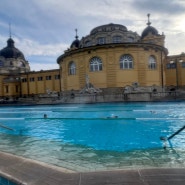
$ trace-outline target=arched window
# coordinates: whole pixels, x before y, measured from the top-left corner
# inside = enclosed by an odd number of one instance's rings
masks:
[[[127,54],[125,55],[123,55],[120,59],[120,69],[132,69],[133,67],[133,59],[131,55]]]
[[[68,67],[69,71],[69,75],[76,75],[76,64],[74,62],[70,62],[69,65],[69,69]]]
[[[132,37],[128,37],[127,40],[129,42],[134,42],[134,38]]]
[[[100,44],[105,44],[106,42],[106,41],[105,37],[100,37],[98,38],[97,39],[97,44],[102,45]]]
[[[98,57],[93,57],[90,61],[90,71],[102,71],[102,62],[100,58]]]
[[[148,68],[151,69],[156,69],[156,60],[154,56],[150,56],[148,62]]]
[[[113,43],[121,43],[122,37],[117,35],[115,37],[114,35],[112,39]]]

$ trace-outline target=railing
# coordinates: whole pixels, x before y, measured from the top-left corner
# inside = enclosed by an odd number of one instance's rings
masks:
[[[185,126],[182,127],[170,136],[169,137],[165,137],[161,136],[160,139],[162,142],[163,140],[163,148],[166,149],[167,145],[166,144],[167,139],[168,140],[171,147],[172,147],[172,145],[170,141],[170,139],[171,139],[178,134],[183,130],[185,129]]]
[[[184,126],[178,130],[173,134],[167,138],[168,140],[172,139],[172,138],[183,130],[185,129],[185,126]]]

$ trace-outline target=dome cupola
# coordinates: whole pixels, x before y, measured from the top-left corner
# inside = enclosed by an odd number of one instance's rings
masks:
[[[79,48],[80,44],[80,42],[78,38],[77,31],[77,29],[75,29],[76,33],[75,39],[76,38],[72,43],[70,47],[71,48]]]
[[[148,18],[148,20],[147,25],[148,25],[143,31],[141,35],[141,39],[142,39],[150,34],[153,35],[158,36],[159,35],[157,29],[151,26],[151,23],[149,19],[150,18],[150,14],[147,14]]]
[[[1,50],[0,51],[0,57],[3,57],[7,59],[8,58],[16,58],[14,59],[20,58],[25,59],[23,53],[19,50],[16,48],[15,48],[14,44],[14,40],[10,37],[7,41],[7,46]]]
[[[14,40],[10,37],[7,41],[7,46],[4,48],[0,50],[0,74],[7,74],[18,73],[22,73],[30,71],[30,67],[28,61],[26,61],[24,56],[22,52],[14,46]]]

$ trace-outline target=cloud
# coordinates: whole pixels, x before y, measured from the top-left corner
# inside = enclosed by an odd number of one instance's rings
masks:
[[[14,46],[18,46],[18,47],[24,54],[26,58],[30,63],[31,70],[46,69],[53,69],[58,68],[58,65],[56,61],[58,57],[59,56],[67,49],[68,45],[64,44],[45,44],[43,45],[38,42],[36,42],[32,40],[26,39],[22,39],[20,40],[16,38],[14,40],[16,45]]]
[[[179,53],[185,52],[185,46],[183,42],[182,43],[182,38],[184,38],[185,40],[185,32],[182,32],[177,34],[173,33],[169,34],[165,37],[167,37],[166,42],[166,47],[169,49],[170,55],[177,54],[181,54]]]
[[[68,46],[69,45],[60,43],[61,44],[43,44],[39,43],[39,42],[24,38],[25,39],[19,39],[21,38],[14,37],[13,39],[15,43],[14,42],[15,47],[19,49],[24,55],[26,60],[29,62],[31,69],[37,71],[41,69],[48,69],[46,70],[58,68],[58,65],[56,61],[59,55],[60,56],[67,48]],[[7,44],[5,44],[5,38],[7,41],[7,38],[0,36],[0,42],[2,46],[1,48],[3,48],[7,46]]]
[[[46,56],[36,55],[32,55],[27,57],[28,61],[32,61],[30,62],[29,62],[31,70],[32,71],[47,70],[55,69],[59,69],[59,66],[56,61],[56,56]]]
[[[178,0],[169,0],[171,1],[165,0],[157,0],[153,1],[145,0],[134,0],[136,1],[132,2],[132,5],[134,5],[136,10],[141,11],[147,11],[156,14],[160,13],[161,16],[161,14],[166,15],[178,15],[184,13],[185,9],[184,3],[182,1]]]
[[[80,0],[76,1],[72,0],[46,0],[42,1],[34,0],[21,0],[14,2],[11,0],[1,1],[1,3],[0,22],[0,47],[2,48],[6,46],[6,42],[9,36],[9,22],[11,22],[12,37],[15,42],[15,46],[23,52],[26,58],[28,58],[31,66],[37,66],[32,68],[39,69],[39,66],[43,68],[43,65],[47,65],[48,67],[52,67],[56,60],[71,44],[75,36],[75,28],[77,28],[79,39],[84,36],[88,35],[93,28],[104,24],[113,23],[121,24],[127,27],[128,30],[135,31],[140,35],[146,26],[147,20],[147,13],[151,13],[151,17],[150,17],[152,24],[161,34],[163,31],[166,36],[166,45],[170,52],[171,53],[178,52],[177,47],[180,53],[185,47],[185,44],[181,41],[185,39],[185,35],[183,31],[185,30],[185,23],[184,19],[185,15],[185,4],[184,0],[157,0],[153,1],[149,0],[87,0]]]
[[[20,47],[18,48],[24,51],[25,55],[37,55],[52,56],[57,55],[64,51],[67,47],[68,45],[60,43],[61,44],[44,44],[44,45],[39,43],[39,42],[27,39],[19,39],[15,38],[14,40],[16,44]]]

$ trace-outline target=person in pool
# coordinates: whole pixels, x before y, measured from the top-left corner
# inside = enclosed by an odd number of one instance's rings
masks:
[[[109,118],[117,118],[119,117],[113,114],[112,113],[110,117],[106,117]]]

